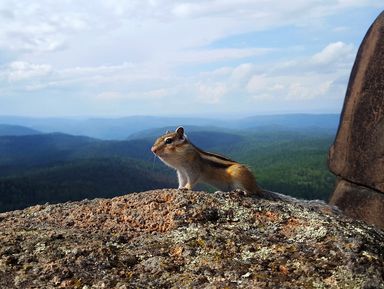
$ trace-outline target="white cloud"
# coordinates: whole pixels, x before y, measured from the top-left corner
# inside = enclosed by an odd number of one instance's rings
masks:
[[[171,93],[166,89],[164,88],[158,88],[160,89],[155,89],[138,93],[131,93],[130,95],[139,99],[153,100],[154,99],[161,99],[165,97]]]
[[[148,103],[163,105],[165,98],[170,109],[176,103],[213,104],[205,106],[215,108],[221,105],[243,105],[247,110],[250,99],[265,102],[271,101],[277,106],[289,102],[306,102],[331,95],[343,97],[340,88],[344,85],[351,67],[358,43],[349,39],[352,30],[347,23],[340,21],[341,29],[330,29],[329,16],[338,15],[355,7],[375,7],[380,2],[364,0],[287,1],[247,0],[188,0],[177,1],[171,0],[98,0],[81,3],[75,0],[56,1],[46,0],[2,0],[0,4],[0,84],[4,94],[18,95],[21,100],[27,98],[28,93],[36,95],[55,95],[65,103],[71,93],[72,99],[83,98],[83,110],[93,109],[86,105],[89,99],[95,108],[100,101],[100,112],[106,103],[134,102],[140,104],[145,113],[150,113]],[[295,29],[299,26],[303,37],[311,46],[299,42],[302,49],[299,54],[286,44],[288,35],[266,35],[278,30]],[[256,34],[261,31],[261,38],[232,45],[228,41],[237,36],[241,38],[251,32]],[[307,26],[313,28],[313,22],[317,25],[315,30],[323,33],[307,33]],[[313,48],[322,46],[313,55],[308,55]],[[275,43],[276,47],[268,45],[269,37]],[[332,33],[332,40],[327,40],[327,32]],[[343,33],[349,33],[347,37],[343,37]]]
[[[104,91],[100,93],[96,96],[97,101],[98,100],[105,101],[113,101],[120,100],[124,98],[124,96],[121,92],[115,91]]]
[[[272,50],[265,48],[248,48],[244,49],[236,48],[229,48],[225,49],[209,49],[189,51],[183,51],[176,55],[170,60],[180,64],[199,63],[209,63],[223,61],[227,61],[245,58],[253,56],[259,56],[265,54]]]
[[[247,85],[247,92],[254,98],[260,100],[266,100],[270,101],[274,100],[281,101],[308,101],[319,97],[323,97],[329,95],[334,80],[334,76],[321,75],[317,74],[312,75],[296,76],[277,76],[273,75],[265,76],[256,75],[251,78]]]
[[[334,74],[335,72],[343,74],[349,73],[353,63],[357,51],[355,45],[346,43],[339,41],[340,42],[329,43],[320,51],[309,56],[291,58],[286,61],[282,61],[269,65],[267,70],[280,74],[301,75],[309,74],[314,72],[317,73],[321,73]]]
[[[264,75],[253,75],[249,81],[248,82],[246,88],[248,92],[254,94],[258,92],[260,93],[264,90],[269,86],[269,79]]]
[[[9,50],[20,53],[38,53],[54,51],[64,48],[66,41],[74,31],[85,30],[88,26],[85,14],[75,13],[68,9],[65,3],[57,1],[55,2],[44,0],[38,2],[30,1],[10,1],[5,0],[0,3],[0,9],[2,17],[0,17],[0,24],[2,28],[0,31],[0,48]]]
[[[313,63],[318,64],[329,64],[342,60],[351,56],[351,54],[354,54],[354,49],[353,45],[349,44],[349,45],[340,41],[338,42],[330,43],[330,44],[326,46],[323,50],[318,53],[314,54],[312,58]]]
[[[302,79],[297,80],[297,81],[290,84],[286,84],[287,86],[286,95],[283,99],[296,101],[303,100],[310,100],[320,96],[324,96],[329,90],[332,84],[332,80],[319,80],[317,76],[315,77],[309,77]]]
[[[336,4],[340,7],[356,7],[363,6],[378,7],[382,7],[382,3],[383,4],[381,0],[338,0]]]
[[[200,102],[211,104],[216,104],[220,102],[222,97],[229,91],[224,83],[217,83],[206,85],[208,84],[201,83],[197,83],[196,86],[197,93],[197,97]]]
[[[321,98],[326,99],[343,98],[346,82],[344,81],[350,71],[355,53],[355,49],[353,45],[339,42],[329,44],[319,52],[307,57],[293,58],[284,64],[278,63],[270,66],[262,73],[253,73],[246,85],[246,93],[259,101],[271,101],[275,100],[284,101],[309,101]]]
[[[240,81],[248,77],[254,68],[254,65],[250,63],[243,63],[233,69],[231,76],[231,78],[235,81]]]
[[[170,15],[170,11],[173,4],[171,0],[132,0],[128,1],[122,0],[100,0],[101,5],[110,10],[118,17],[122,17],[123,18],[127,17],[131,18],[142,19],[146,17],[151,18],[155,18],[162,19],[165,17]]]
[[[164,88],[155,89],[146,91],[130,91],[126,92],[116,91],[104,91],[96,95],[95,100],[98,101],[109,102],[111,103],[115,102],[119,102],[135,100],[144,100],[148,101],[159,100],[164,98],[170,94],[171,92]]]
[[[51,73],[52,69],[53,68],[49,65],[45,64],[34,64],[26,62],[18,61],[16,61],[9,64],[5,72],[6,76],[9,81],[15,81],[26,80],[39,77],[45,76]]]
[[[224,0],[198,1],[187,1],[179,1],[172,6],[171,10],[173,15],[182,18],[211,18],[215,19],[224,18],[229,19],[236,18],[238,24],[243,25],[242,20],[252,21],[254,30],[258,30],[261,28],[274,27],[288,24],[303,25],[304,22],[313,21],[337,13],[341,10],[349,8],[362,7],[374,7],[378,8],[382,7],[382,0],[341,0],[335,1],[331,0],[315,1],[308,1],[296,0],[292,1],[270,0],[240,0],[236,1]]]
[[[136,0],[127,1],[117,0],[96,0],[88,3],[71,0],[54,2],[47,0],[33,1],[21,0],[17,1],[3,0],[0,4],[1,15],[0,20],[0,47],[14,51],[25,52],[44,52],[55,51],[82,44],[75,42],[88,38],[89,33],[93,34],[93,38],[103,38],[107,41],[113,41],[120,40],[119,46],[126,41],[132,45],[147,43],[151,49],[155,46],[160,54],[171,50],[178,51],[182,48],[198,47],[220,38],[244,32],[261,30],[284,25],[301,25],[309,19],[321,18],[345,8],[365,5],[370,6],[377,6],[378,1],[333,1],[329,0],[311,2],[298,0],[287,2],[282,1],[250,0],[229,1],[225,0],[204,1]],[[142,49],[146,50],[143,44]]]
[[[201,72],[199,76],[202,77],[223,77],[231,75],[233,68],[232,67],[224,66],[226,67],[221,67],[216,69],[212,71],[205,71]]]

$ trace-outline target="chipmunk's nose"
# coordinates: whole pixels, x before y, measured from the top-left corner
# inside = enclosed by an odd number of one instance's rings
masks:
[[[157,148],[154,146],[152,146],[151,151],[155,154],[156,154]]]

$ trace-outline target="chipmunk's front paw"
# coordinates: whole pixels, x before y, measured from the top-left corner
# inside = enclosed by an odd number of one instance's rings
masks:
[[[233,192],[238,195],[243,196],[248,196],[248,193],[246,191],[239,189],[235,189]]]
[[[213,195],[218,196],[226,196],[227,192],[222,191],[218,190],[219,191],[215,191],[213,194]]]

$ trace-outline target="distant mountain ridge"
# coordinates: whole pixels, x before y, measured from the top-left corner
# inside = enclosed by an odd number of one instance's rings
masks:
[[[59,133],[52,133],[50,134],[29,135],[21,136],[0,136],[0,177],[8,174],[7,171],[11,171],[17,167],[19,171],[27,169],[31,167],[40,167],[60,163],[71,162],[79,160],[84,160],[106,158],[134,159],[150,163],[153,159],[153,155],[150,150],[151,146],[154,142],[155,136],[151,135],[141,138],[126,140],[103,140],[82,136],[76,136]],[[196,144],[206,149],[211,149],[218,146],[222,146],[228,143],[235,144],[243,140],[243,136],[227,132],[218,132],[206,131],[203,127],[198,131],[196,127],[196,131],[192,131],[190,135]]]
[[[18,125],[2,124],[0,122],[0,136],[15,136],[32,135],[41,134],[41,132],[37,130],[27,127]]]
[[[59,132],[74,135],[82,135],[96,138],[121,140],[129,138],[130,135],[135,134],[141,131],[163,127],[174,128],[181,125],[188,126],[198,126],[213,127],[229,129],[255,129],[277,127],[284,129],[299,130],[311,128],[317,128],[330,131],[336,131],[339,121],[339,114],[283,114],[281,115],[263,115],[241,118],[224,118],[180,117],[140,116],[133,116],[118,118],[40,118],[0,116],[0,123],[4,123],[14,125],[26,126],[45,133]]]
[[[150,149],[157,136],[165,132],[165,127],[157,129],[151,129],[137,133],[135,138],[123,140],[104,140],[83,136],[75,136],[61,133],[57,133],[17,136],[0,136],[0,211],[22,208],[36,203],[55,202],[85,198],[108,197],[130,192],[158,188],[177,187],[175,172],[153,157]],[[282,193],[292,193],[301,198],[313,198],[326,199],[335,180],[326,169],[326,157],[329,146],[334,137],[334,133],[307,130],[299,131],[284,129],[249,128],[241,130],[212,127],[186,126],[187,135],[194,144],[205,150],[225,155],[249,166],[255,174],[261,186]]]

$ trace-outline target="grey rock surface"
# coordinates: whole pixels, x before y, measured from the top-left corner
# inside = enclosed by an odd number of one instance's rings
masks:
[[[359,222],[344,217],[325,204],[314,202],[271,201],[249,198],[234,192],[209,194],[211,193],[174,190],[158,190],[132,194],[120,197],[51,205],[39,205],[22,210],[0,214],[0,288],[213,288],[384,288],[384,232]]]

